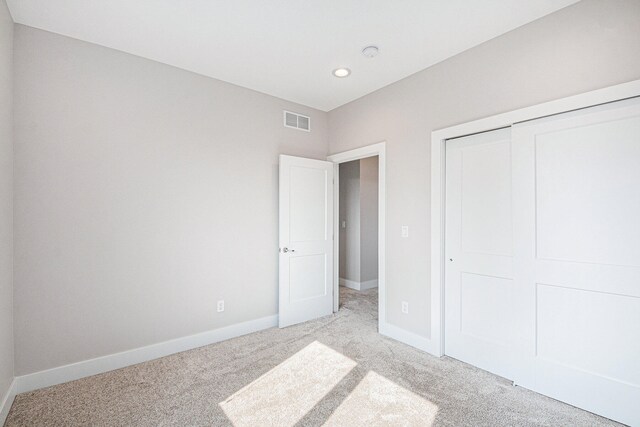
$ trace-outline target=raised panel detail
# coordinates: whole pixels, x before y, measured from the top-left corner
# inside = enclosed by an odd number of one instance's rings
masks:
[[[572,368],[640,387],[640,298],[547,285],[537,284],[536,291],[537,299],[536,352],[538,357]]]
[[[309,299],[327,295],[326,278],[327,260],[325,254],[314,254],[316,255],[296,256],[292,256],[290,260],[290,278],[289,282],[290,290],[290,300],[291,302]]]
[[[327,189],[328,183],[326,171],[321,169],[292,166],[290,170],[290,242],[301,242],[319,240],[326,240],[327,236],[326,223],[327,207]]]
[[[510,139],[493,143],[469,146],[462,149],[462,186],[461,197],[462,207],[461,211],[462,219],[462,250],[467,252],[484,253],[496,255],[512,255],[511,175]]]
[[[512,337],[513,315],[512,311],[513,305],[513,280],[462,272],[461,277],[460,300],[460,323],[461,333],[502,345],[510,345]]]
[[[640,267],[640,116],[588,125],[536,135],[536,241],[538,258]]]

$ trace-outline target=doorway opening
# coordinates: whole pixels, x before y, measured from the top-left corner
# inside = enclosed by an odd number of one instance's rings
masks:
[[[386,294],[385,289],[385,142],[376,144],[329,156],[328,160],[334,163],[334,293],[334,312],[338,311],[346,301],[358,304],[358,300],[371,308],[373,317],[377,319],[379,332],[386,334],[385,309]]]
[[[339,164],[338,206],[338,264],[339,290],[338,295],[340,308],[348,301],[371,304],[377,319],[378,279],[378,191],[379,156],[372,156]]]

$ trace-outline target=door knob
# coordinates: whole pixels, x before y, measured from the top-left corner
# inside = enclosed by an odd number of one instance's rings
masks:
[[[282,249],[282,252],[286,253],[289,252],[295,252],[295,250],[294,249],[290,249],[286,247]]]

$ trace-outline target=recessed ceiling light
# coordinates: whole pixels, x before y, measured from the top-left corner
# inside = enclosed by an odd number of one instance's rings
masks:
[[[362,50],[363,55],[368,58],[372,58],[378,55],[380,49],[376,46],[371,45],[366,47]]]
[[[351,74],[351,70],[347,68],[337,68],[332,72],[335,77],[342,78],[349,76]]]

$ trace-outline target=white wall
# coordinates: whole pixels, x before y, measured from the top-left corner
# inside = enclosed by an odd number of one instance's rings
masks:
[[[432,130],[531,105],[640,78],[640,0],[586,0],[515,30],[328,113],[330,152],[335,153],[386,140],[386,244],[387,322],[428,338],[430,334],[430,238],[429,234],[430,214],[429,198],[430,134]],[[411,301],[409,314],[401,314],[401,301]],[[409,238],[401,238],[401,225],[409,225]]]
[[[12,67],[13,45],[13,22],[4,0],[0,0],[0,405],[14,377],[13,313],[13,176],[13,151],[12,128]]]
[[[360,228],[361,282],[370,282],[378,279],[378,156],[360,159]]]
[[[326,113],[117,51],[19,25],[15,29],[15,299],[16,374],[24,374],[155,343],[277,313],[278,222],[277,217],[277,167],[279,153],[324,159],[327,153]],[[282,109],[300,112],[312,118],[312,133],[282,127]],[[216,300],[225,299],[226,312],[216,313]]]
[[[360,246],[360,160],[348,162],[339,165],[339,217],[340,222],[339,229],[339,272],[340,278],[358,283],[360,282],[361,269]],[[346,222],[346,228],[342,228],[343,221]]]

